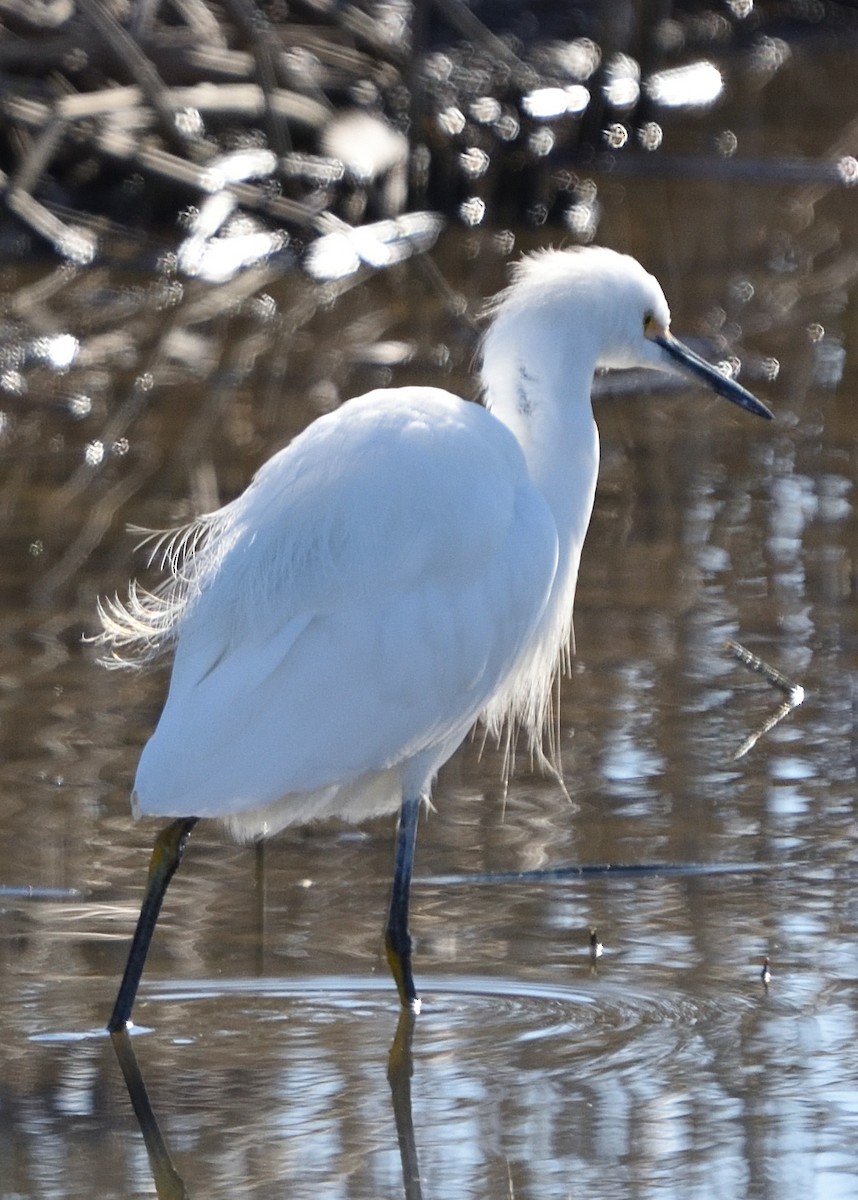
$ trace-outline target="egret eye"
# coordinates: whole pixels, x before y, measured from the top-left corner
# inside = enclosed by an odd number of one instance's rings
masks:
[[[661,331],[659,324],[651,311],[644,314],[643,323],[643,333],[646,338],[654,338]]]

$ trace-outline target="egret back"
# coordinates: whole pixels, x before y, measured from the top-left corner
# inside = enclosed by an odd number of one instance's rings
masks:
[[[176,654],[167,704],[139,765],[135,788],[137,812],[222,817],[253,811],[267,830],[334,812],[357,819],[398,806],[403,788],[420,792],[524,661],[550,595],[557,564],[557,535],[549,509],[531,480],[520,448],[509,431],[482,408],[436,389],[407,388],[367,394],[318,421],[264,466],[245,493],[208,521],[208,535],[187,564],[176,564],[174,592]]]

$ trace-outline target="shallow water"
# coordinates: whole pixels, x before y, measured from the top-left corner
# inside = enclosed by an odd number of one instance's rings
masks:
[[[412,1036],[413,1071],[386,1072],[399,1014],[379,945],[392,856],[392,822],[285,832],[258,852],[200,825],[168,898],[141,992],[133,1045],[172,1164],[193,1196],[395,1197],[434,1197],[848,1197],[858,1195],[858,1066],[854,707],[856,606],[855,419],[855,193],[838,186],[729,176],[710,152],[711,177],[601,168],[599,241],[636,253],[665,284],[678,333],[704,336],[707,353],[743,358],[743,379],[777,410],[770,427],[711,397],[664,384],[612,383],[598,404],[604,463],[578,591],[574,671],[563,687],[564,791],[523,764],[504,795],[500,752],[470,744],[441,772],[432,813],[421,823],[412,920],[424,1008]],[[0,1196],[151,1196],[153,1173],[105,1025],[136,914],[153,826],[131,824],[126,798],[138,751],[156,716],[166,676],[105,673],[79,635],[94,631],[94,602],[144,566],[124,525],[164,527],[236,493],[262,459],[319,411],[372,385],[421,379],[471,392],[472,331],[419,262],[330,293],[261,273],[236,288],[166,296],[163,283],[114,266],[70,275],[45,264],[3,271],[8,341],[51,330],[77,335],[86,353],[67,373],[25,363],[26,391],[6,387],[2,428],[3,649],[0,790]],[[737,62],[726,103],[676,124],[672,147],[701,156],[727,128],[750,159],[851,152],[855,59],[810,41],[765,82]],[[511,239],[489,228],[445,233],[431,260],[471,313],[502,281]],[[783,699],[724,647],[734,637],[808,690],[805,702],[738,761],[731,756]],[[468,881],[470,873],[532,872],[582,864],[626,864],[653,869]],[[515,250],[558,239],[552,230],[519,232]],[[591,927],[605,947],[595,963],[588,952]]]

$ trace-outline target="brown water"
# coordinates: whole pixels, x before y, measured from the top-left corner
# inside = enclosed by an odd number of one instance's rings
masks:
[[[854,56],[799,44],[778,72],[733,63],[728,102],[699,115],[672,118],[666,146],[709,163],[710,177],[689,179],[674,162],[644,178],[623,164],[598,172],[600,241],[637,254],[666,286],[678,333],[714,336],[709,351],[743,358],[743,377],[778,413],[770,427],[709,396],[668,387],[620,388],[598,402],[604,461],[576,604],[577,660],[563,691],[565,787],[521,770],[504,798],[498,753],[469,745],[444,769],[419,836],[413,922],[424,1010],[414,1030],[410,1106],[402,1070],[392,1094],[386,1076],[398,1009],[379,947],[392,855],[392,823],[287,832],[256,853],[199,826],[169,897],[141,991],[134,1046],[168,1152],[193,1197],[410,1197],[449,1197],[848,1197],[858,1195],[858,908],[856,904],[854,707],[857,531],[853,484],[856,433],[855,192],[837,184],[742,179],[710,148],[729,129],[747,161],[857,153]],[[2,595],[0,820],[0,1197],[120,1197],[153,1195],[152,1170],[111,1043],[103,1032],[136,914],[153,826],[131,824],[126,798],[137,755],[158,711],[165,675],[106,674],[79,636],[94,629],[94,597],[119,589],[143,564],[125,524],[163,527],[237,493],[260,461],[323,408],[375,384],[419,379],[465,390],[473,342],[421,263],[322,294],[291,276],[249,275],[223,289],[177,288],[114,266],[69,274],[48,264],[3,270]],[[510,240],[489,227],[444,235],[432,262],[471,312],[502,280]],[[725,650],[730,636],[805,686],[808,699],[740,761],[731,755],[783,698]],[[451,876],[597,863],[719,867],[472,882]],[[52,331],[80,337],[82,354],[68,372],[55,371],[14,350]],[[515,252],[558,235],[520,232]],[[594,965],[587,950],[591,926],[606,948]],[[772,961],[769,988],[759,978],[764,955]]]

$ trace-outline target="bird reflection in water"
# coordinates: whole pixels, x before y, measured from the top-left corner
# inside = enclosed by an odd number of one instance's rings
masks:
[[[153,1109],[128,1030],[124,1027],[109,1034],[143,1138],[158,1200],[188,1200],[190,1194],[182,1177],[176,1168]],[[388,1057],[388,1079],[400,1159],[405,1200],[423,1200],[411,1105],[411,1080],[413,1073],[412,1043],[416,1016],[410,1009],[402,1008],[400,1014],[397,1029]]]

